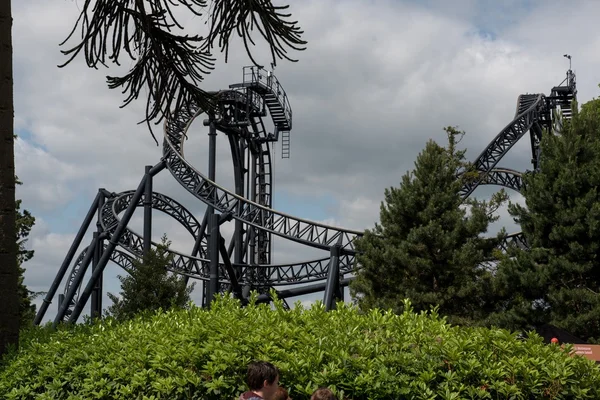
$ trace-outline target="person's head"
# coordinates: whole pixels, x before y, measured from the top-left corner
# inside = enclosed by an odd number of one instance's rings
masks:
[[[289,400],[289,395],[286,389],[280,386],[273,395],[272,400]]]
[[[249,389],[255,392],[260,392],[265,399],[271,399],[278,387],[279,375],[278,369],[271,363],[264,361],[253,361],[248,366],[247,375],[247,379],[246,379]]]
[[[334,393],[329,389],[327,388],[319,388],[312,394],[311,399],[312,400],[338,400]]]

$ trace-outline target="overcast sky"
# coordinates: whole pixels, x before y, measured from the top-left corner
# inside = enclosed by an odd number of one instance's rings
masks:
[[[474,159],[490,141],[513,118],[519,93],[547,93],[564,79],[568,64],[562,54],[571,53],[578,81],[580,103],[599,95],[600,30],[597,26],[600,1],[573,1],[566,11],[564,1],[365,1],[295,0],[291,11],[304,30],[309,49],[296,55],[298,63],[280,62],[275,72],[288,94],[294,114],[290,159],[281,159],[281,145],[275,145],[274,208],[300,217],[358,229],[371,228],[377,219],[384,188],[397,185],[429,138],[444,143],[443,126],[457,125],[468,133],[462,143],[468,150],[468,159]],[[105,75],[117,75],[118,69],[89,70],[80,59],[63,69],[56,67],[65,60],[58,45],[71,30],[83,1],[13,0],[14,26],[13,30],[15,86],[16,168],[23,185],[16,192],[37,219],[29,243],[36,256],[26,264],[26,283],[33,291],[47,291],[99,187],[115,192],[137,188],[145,166],[158,163],[162,148],[156,146],[145,125],[135,124],[143,118],[144,99],[120,110],[123,94],[106,88]],[[234,46],[228,64],[221,62],[204,83],[206,90],[222,89],[242,80],[242,66],[250,64],[241,46]],[[174,197],[201,218],[205,207],[178,185],[167,170],[155,177],[154,189]],[[154,213],[154,240],[166,232],[176,250],[190,252],[194,241],[183,228],[161,215]],[[200,170],[207,171],[207,132],[200,122],[195,124],[185,145],[186,157]],[[305,260],[325,253],[276,239],[273,258],[276,263]],[[227,140],[222,135],[218,137],[217,181],[227,187],[232,188],[232,169]],[[531,167],[528,139],[522,139],[498,165],[523,171]],[[113,293],[119,292],[119,267],[108,264],[104,288]],[[491,230],[504,226],[510,231],[518,230],[503,209],[501,221]],[[186,26],[201,29],[203,19],[186,17]],[[134,216],[132,227],[141,233],[141,209]],[[260,62],[267,66],[270,61],[263,48],[258,50]],[[46,314],[46,321],[56,314],[56,298]],[[299,298],[307,303],[322,296],[318,294]],[[478,189],[474,195],[485,196],[490,192]],[[104,306],[110,305],[105,295]]]

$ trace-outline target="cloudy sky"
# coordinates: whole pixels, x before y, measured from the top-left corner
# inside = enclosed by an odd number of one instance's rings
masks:
[[[398,184],[428,139],[444,142],[443,126],[457,125],[468,133],[463,142],[473,160],[494,136],[513,119],[518,94],[546,92],[562,81],[569,64],[562,54],[571,53],[577,77],[580,103],[598,95],[600,30],[597,26],[600,1],[574,1],[567,13],[563,1],[418,1],[296,0],[291,10],[304,29],[309,49],[297,55],[299,63],[280,62],[275,72],[289,95],[294,114],[290,159],[282,159],[279,145],[275,146],[274,208],[301,217],[357,229],[371,228],[377,219],[384,188]],[[135,124],[143,118],[143,100],[121,110],[122,93],[106,88],[105,77],[120,70],[89,70],[80,59],[63,69],[56,67],[65,60],[58,45],[71,30],[83,1],[13,0],[14,28],[13,32],[15,84],[16,160],[17,173],[24,184],[16,192],[37,219],[29,244],[36,256],[26,264],[26,284],[34,291],[47,291],[99,187],[117,192],[136,188],[146,166],[158,163],[162,149],[156,146],[145,125]],[[242,66],[250,64],[243,50],[236,45],[227,64],[220,62],[204,84],[205,89],[221,89],[242,79]],[[174,197],[201,218],[204,206],[178,185],[166,170],[155,178],[154,189]],[[177,250],[190,253],[194,241],[183,228],[155,212],[154,238],[166,233]],[[194,125],[186,145],[186,157],[202,171],[207,171],[207,132],[200,122]],[[273,260],[278,263],[305,260],[324,253],[276,239]],[[226,139],[218,137],[217,181],[232,188],[232,167]],[[530,150],[525,137],[499,164],[522,171],[530,168]],[[119,267],[108,264],[104,288],[117,294]],[[492,230],[505,225],[509,231],[518,230],[503,210],[501,220]],[[186,17],[185,22],[189,28],[202,30],[203,19]],[[141,233],[141,209],[134,216],[131,226]],[[56,315],[56,298],[46,314],[46,321]],[[257,53],[266,66],[270,60],[262,48]],[[322,296],[318,294],[299,298],[307,303]],[[490,192],[478,189],[474,195],[485,196]]]

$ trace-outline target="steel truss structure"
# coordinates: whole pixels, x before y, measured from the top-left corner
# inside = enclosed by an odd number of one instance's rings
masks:
[[[114,193],[100,188],[35,318],[35,325],[41,322],[64,277],[68,274],[54,322],[54,326],[63,321],[75,323],[91,296],[91,318],[100,317],[102,310],[102,276],[109,260],[130,272],[133,262],[158,244],[152,241],[152,210],[161,211],[180,223],[195,240],[191,253],[185,254],[170,250],[174,259],[167,269],[183,276],[204,281],[202,306],[208,306],[216,293],[227,291],[245,303],[251,290],[260,291],[259,302],[269,302],[269,288],[306,283],[311,284],[277,291],[281,299],[322,291],[327,309],[335,308],[335,300],[343,300],[343,289],[352,279],[356,253],[352,242],[363,232],[323,224],[288,215],[272,208],[273,182],[270,143],[279,141],[281,133],[283,159],[290,157],[290,132],[292,128],[292,110],[286,93],[275,76],[261,67],[244,67],[244,81],[214,93],[218,99],[217,111],[207,114],[195,104],[176,111],[164,126],[163,158],[154,166],[148,166],[136,190]],[[569,69],[566,79],[547,96],[540,94],[526,94],[518,96],[515,117],[489,144],[475,160],[469,172],[477,172],[460,191],[465,199],[480,185],[499,185],[519,192],[523,185],[520,172],[496,166],[515,143],[529,131],[532,149],[532,163],[536,171],[541,156],[539,145],[542,134],[559,130],[564,120],[571,118],[571,105],[576,96],[575,74]],[[153,177],[165,169],[195,197],[208,206],[201,221],[174,199],[152,190]],[[207,176],[196,169],[184,156],[184,140],[191,124],[201,115],[206,115],[203,124],[208,127],[209,149]],[[327,257],[295,263],[271,264],[272,235],[330,252]],[[225,133],[230,145],[234,170],[234,192],[227,190],[215,181],[216,153],[216,139],[218,132]],[[128,225],[137,206],[144,209],[143,234],[135,233]],[[510,246],[528,247],[524,237],[518,233],[508,236],[499,248],[506,251]],[[236,226],[228,246],[220,231],[220,224],[232,220]],[[75,256],[88,229],[95,218],[96,226],[91,243]],[[263,118],[271,116],[273,133],[267,132]],[[90,280],[84,284],[83,278],[90,265],[92,270]]]

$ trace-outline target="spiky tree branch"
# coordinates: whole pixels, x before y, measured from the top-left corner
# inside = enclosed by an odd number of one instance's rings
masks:
[[[270,0],[213,0],[209,6],[207,0],[86,0],[75,26],[61,46],[74,37],[79,26],[81,40],[74,46],[61,52],[70,58],[58,67],[68,66],[83,50],[88,67],[97,69],[98,65],[107,66],[107,59],[120,66],[121,51],[125,51],[130,58],[136,62],[127,74],[119,77],[107,76],[108,87],[112,89],[121,88],[126,97],[121,107],[125,107],[138,98],[142,89],[147,88],[146,115],[142,122],[146,122],[153,133],[149,121],[160,123],[174,109],[179,109],[194,102],[206,110],[213,110],[216,104],[214,96],[198,87],[203,78],[214,70],[215,60],[211,51],[217,41],[220,50],[225,52],[227,60],[231,35],[235,30],[242,39],[248,55],[254,64],[258,65],[249,48],[254,44],[251,34],[255,27],[270,46],[272,60],[275,65],[277,58],[296,62],[287,55],[287,48],[300,51],[305,49],[306,42],[301,39],[302,32],[295,21],[287,21],[291,14],[281,13],[290,6],[274,6]],[[174,32],[185,28],[173,14],[173,7],[182,6],[196,16],[202,16],[204,11],[208,9],[209,27],[207,36],[180,34]]]

